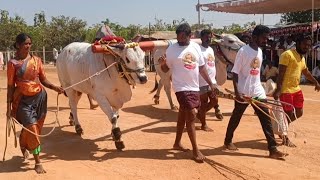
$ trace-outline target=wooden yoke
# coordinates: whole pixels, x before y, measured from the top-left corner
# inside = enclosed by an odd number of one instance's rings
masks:
[[[143,51],[152,51],[159,48],[166,48],[170,45],[175,43],[178,41],[175,39],[171,40],[166,40],[150,41],[146,41],[140,42],[138,43],[140,47]],[[93,44],[92,47],[92,52],[97,53],[107,53],[109,52],[105,44]],[[201,44],[201,40],[199,39],[192,39],[190,40],[199,44]]]

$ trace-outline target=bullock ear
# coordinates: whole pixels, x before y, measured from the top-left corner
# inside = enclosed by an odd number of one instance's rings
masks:
[[[218,34],[213,33],[214,37],[212,40],[213,45],[215,43],[219,43],[223,42],[223,36]]]

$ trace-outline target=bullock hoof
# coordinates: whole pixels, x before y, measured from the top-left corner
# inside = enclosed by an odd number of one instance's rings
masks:
[[[69,123],[70,126],[74,126],[75,124],[73,120],[70,120]]]
[[[111,134],[114,141],[120,141],[122,135],[121,131],[119,127],[112,129],[112,133]]]
[[[75,125],[73,117],[73,115],[70,111],[69,120],[69,122],[70,126],[74,126]]]
[[[121,150],[125,148],[124,142],[122,141],[115,141],[115,145],[117,149],[117,150]]]
[[[76,125],[75,128],[77,134],[81,136],[82,134],[83,136],[83,130],[81,126],[80,125]]]
[[[156,95],[154,95],[153,100],[154,98],[154,102],[157,106],[159,104],[159,100],[160,96]]]
[[[171,110],[176,111],[178,110],[178,107],[174,105],[171,107]]]
[[[157,106],[159,104],[159,100],[156,100],[155,98],[154,102]]]

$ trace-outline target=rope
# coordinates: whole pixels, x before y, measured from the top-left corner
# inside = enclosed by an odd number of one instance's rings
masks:
[[[7,148],[7,144],[8,134],[8,127],[9,119],[7,119],[6,124],[5,140],[5,147],[3,155],[3,163],[5,160],[5,156]]]
[[[36,134],[23,126],[22,124],[18,122],[18,120],[11,116],[10,116],[8,120],[10,121],[11,120],[17,124],[23,129],[32,134],[38,137],[44,137],[48,136],[53,132],[56,127],[56,126],[53,127],[50,132],[44,135],[40,135]],[[99,75],[103,72],[108,69],[112,66],[118,62],[115,62],[113,63],[107,67],[100,71],[79,82],[65,88],[64,87],[64,91],[73,87],[86,81],[91,78]],[[58,118],[59,106],[59,93],[57,96],[57,111],[55,112],[56,118],[54,125],[59,124],[60,127],[60,123]]]
[[[7,148],[7,140],[9,136],[10,138],[10,131],[12,127],[14,134],[15,147],[17,147],[17,140],[15,124],[14,123],[18,124],[23,129],[35,136],[40,137],[44,137],[48,136],[52,134],[56,127],[56,124],[60,125],[58,117],[59,108],[58,101],[59,93],[57,96],[57,109],[55,113],[56,117],[53,128],[50,131],[50,132],[44,135],[40,135],[36,134],[28,129],[26,128],[13,117],[11,115],[8,119],[7,117],[6,125],[5,142],[5,147],[3,155],[3,161],[5,161],[5,156]]]
[[[40,137],[46,137],[50,135],[55,130],[56,126],[56,124],[59,124],[60,127],[60,124],[58,118],[58,114],[59,110],[58,101],[59,93],[57,96],[57,109],[55,113],[56,117],[56,120],[55,120],[53,128],[46,134],[44,135],[35,134],[35,133],[31,131],[28,128],[24,127],[21,123],[20,124],[18,120],[11,116],[9,117],[9,121],[11,120],[17,124],[25,130],[35,136]]]
[[[60,123],[58,118],[59,110],[59,93],[57,96],[57,109],[55,113],[56,119],[53,127],[47,134],[43,135],[36,134],[23,126],[22,124],[18,122],[18,120],[11,116],[7,118],[6,124],[5,143],[5,147],[3,155],[3,161],[5,161],[5,156],[7,148],[7,139],[10,135],[11,128],[12,128],[15,136],[15,147],[17,147],[17,141],[15,125],[13,122],[14,122],[20,126],[23,129],[35,136],[40,137],[46,137],[52,134],[56,127],[56,124],[58,124],[60,128]],[[83,80],[78,82],[63,89],[65,91],[88,80],[94,77],[99,75],[114,65],[118,63],[119,62],[114,62],[108,66],[107,67]],[[132,81],[126,72],[122,72],[122,76],[126,76],[129,82]],[[108,49],[111,54],[116,57],[116,54]],[[123,69],[125,69],[126,68],[120,63]]]
[[[273,107],[282,107],[281,103],[282,104],[288,105],[293,107],[293,105],[289,103],[277,100],[275,100],[267,99],[267,102],[262,102],[255,99],[249,97],[245,97],[245,102],[242,102],[233,97],[233,92],[227,89],[225,89],[226,91],[230,93],[231,94],[225,94],[222,92],[220,92],[220,94],[222,93],[224,97],[226,96],[230,99],[232,99],[242,104],[250,104],[255,107],[260,111],[267,116],[272,120],[273,120],[279,124],[280,124],[279,120],[275,118],[273,111],[274,110],[276,110]],[[269,114],[264,111],[260,108],[259,105],[261,106],[265,107],[270,110],[273,114],[273,117]],[[279,111],[284,113],[287,119],[290,123],[292,122],[290,117],[284,111],[279,110]],[[296,132],[294,131],[294,127],[292,127],[291,130],[287,129],[287,132],[291,132],[294,133],[295,138],[296,136]],[[293,109],[293,113],[296,121],[298,119],[296,115],[296,111],[294,107]],[[284,131],[284,129],[280,129],[282,130],[283,133]],[[281,125],[280,127],[282,128]],[[269,107],[270,105],[271,107]],[[271,101],[273,102],[270,102]]]
[[[100,71],[95,73],[96,74],[94,74],[83,80],[76,83],[65,88],[64,87],[64,91],[65,91],[71,88],[84,82],[94,77],[99,75],[103,72],[110,68],[112,66],[118,63],[116,62],[114,62],[108,66]]]

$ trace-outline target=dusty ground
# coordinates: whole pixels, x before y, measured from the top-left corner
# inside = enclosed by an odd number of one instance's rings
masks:
[[[320,179],[320,156],[319,152],[320,140],[319,120],[320,116],[318,112],[320,106],[319,93],[315,93],[312,86],[303,86],[305,97],[305,115],[294,124],[294,130],[299,135],[293,140],[298,147],[293,149],[283,147],[279,149],[290,153],[284,162],[267,158],[266,143],[258,120],[251,108],[246,111],[241,123],[236,132],[234,141],[240,150],[234,153],[223,150],[222,146],[227,124],[233,107],[233,102],[226,99],[220,100],[220,105],[225,116],[225,120],[217,121],[212,112],[208,114],[208,125],[213,128],[214,132],[197,131],[197,139],[201,150],[207,157],[206,163],[198,164],[191,160],[192,152],[184,153],[171,150],[175,135],[175,129],[177,112],[168,110],[169,105],[163,91],[160,101],[160,105],[153,105],[152,95],[147,93],[153,88],[153,81],[149,81],[146,85],[139,85],[133,91],[132,100],[124,106],[120,113],[120,126],[123,131],[126,147],[125,151],[121,152],[116,151],[110,135],[111,125],[101,110],[90,110],[88,101],[85,95],[81,100],[79,106],[79,116],[85,134],[81,137],[75,134],[74,127],[69,126],[68,122],[69,110],[66,97],[60,96],[59,101],[61,109],[59,116],[61,125],[48,137],[43,138],[43,149],[42,158],[47,174],[38,176],[32,169],[34,165],[33,158],[23,162],[19,148],[14,148],[13,137],[9,138],[8,148],[5,162],[0,163],[0,179],[6,180],[13,179],[116,179]],[[0,75],[0,115],[1,119],[0,130],[0,151],[1,159],[5,141],[6,77],[5,72],[1,70]],[[49,99],[48,106],[49,110],[43,134],[49,132],[54,125],[50,124],[55,121],[56,99],[56,93],[48,90]],[[47,75],[49,80],[58,84],[57,75],[54,68],[48,66]],[[185,145],[191,148],[186,132],[182,138]],[[149,78],[153,80],[154,74],[150,73]],[[231,87],[231,82],[227,82],[226,87]]]

